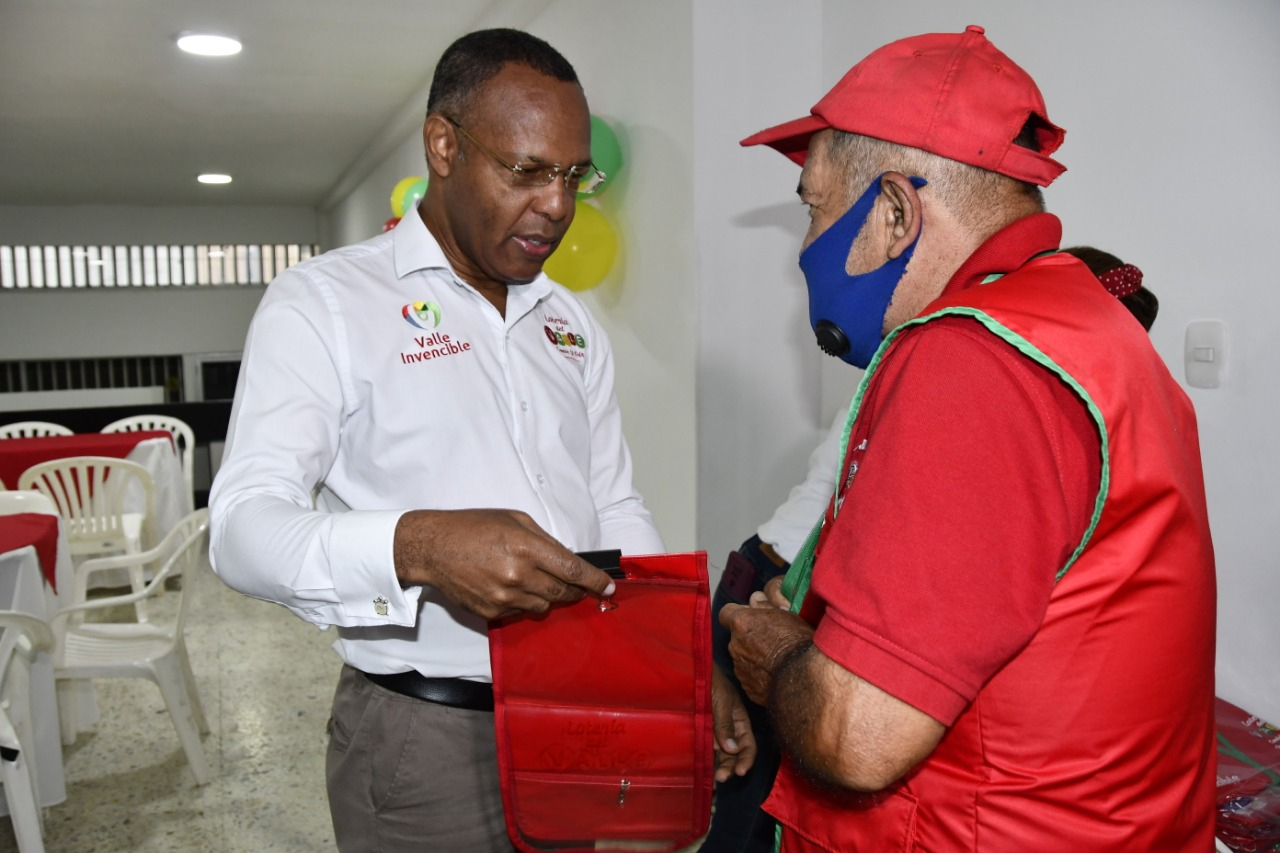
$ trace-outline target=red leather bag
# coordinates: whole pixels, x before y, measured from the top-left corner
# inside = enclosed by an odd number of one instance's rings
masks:
[[[709,821],[714,768],[711,699],[710,614],[705,552],[621,558],[616,593],[607,604],[590,597],[537,617],[514,617],[491,623],[489,634],[494,688],[497,743],[507,829],[514,844],[522,851],[610,849],[610,842],[659,842],[646,850],[674,850],[691,844],[705,832]]]

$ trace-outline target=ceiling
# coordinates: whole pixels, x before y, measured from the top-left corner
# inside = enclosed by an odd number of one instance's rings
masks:
[[[456,36],[481,26],[525,26],[549,0],[5,0],[0,2],[0,204],[233,205],[331,205],[381,159],[378,139],[401,141],[414,123],[420,124],[431,72],[440,53]],[[176,49],[175,36],[186,30],[205,30],[237,36],[245,46],[238,56],[220,59],[190,56]],[[207,186],[196,183],[196,174],[211,171],[234,175],[232,185]]]

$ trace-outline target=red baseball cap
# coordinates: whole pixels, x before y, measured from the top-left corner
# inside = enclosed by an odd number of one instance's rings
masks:
[[[742,146],[767,144],[803,166],[812,134],[830,127],[903,145],[1046,187],[1066,168],[1048,156],[1061,145],[1066,132],[1049,121],[1043,98],[1033,79],[986,38],[982,27],[971,25],[961,34],[925,34],[903,39],[879,48],[853,67],[811,110],[811,115],[761,131],[741,141]],[[1038,151],[1012,144],[1030,118],[1033,123]]]

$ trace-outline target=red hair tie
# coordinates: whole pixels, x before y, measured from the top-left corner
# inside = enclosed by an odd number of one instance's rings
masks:
[[[1143,275],[1140,269],[1130,264],[1125,264],[1101,274],[1099,279],[1107,291],[1117,298],[1122,298],[1136,292],[1141,286]]]

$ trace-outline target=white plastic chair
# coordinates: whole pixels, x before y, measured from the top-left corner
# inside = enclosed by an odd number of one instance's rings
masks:
[[[199,698],[186,649],[184,632],[188,610],[207,548],[208,512],[204,508],[185,517],[156,548],[140,553],[89,560],[77,568],[75,588],[76,604],[60,609],[51,621],[56,639],[55,672],[59,688],[59,706],[63,706],[64,686],[74,679],[136,677],[157,683],[197,783],[203,786],[210,777],[199,735],[210,730]],[[180,571],[184,577],[175,619],[170,624],[83,621],[87,612],[136,602],[159,593],[168,577]],[[124,595],[85,600],[89,574],[103,569],[155,567],[155,574],[142,590]],[[74,720],[69,728],[64,716],[63,743],[75,742]]]
[[[124,553],[137,553],[153,546],[154,482],[144,466],[128,460],[111,457],[75,456],[38,463],[21,474],[17,491],[36,490],[52,500],[61,516],[70,554],[75,558]],[[140,565],[130,567],[130,582],[135,593],[146,585],[145,569]],[[142,512],[129,511],[127,500],[131,489],[136,505],[141,504]],[[138,621],[147,621],[146,605],[137,607]]]
[[[15,422],[0,426],[0,439],[37,437],[67,435],[73,435],[73,430],[56,423],[41,421],[23,421]]]
[[[26,491],[0,491],[0,515],[5,515],[25,513],[36,513],[52,515],[59,515],[57,507],[49,497],[39,491],[28,490]]]
[[[18,491],[37,490],[53,502],[63,519],[70,552],[74,555],[93,555],[139,551],[154,544],[150,532],[154,510],[154,482],[145,467],[131,461],[114,457],[74,456],[38,463],[25,470],[19,477]],[[128,512],[126,500],[132,488],[135,501],[140,495],[142,512]]]
[[[28,697],[30,666],[36,652],[53,647],[53,634],[45,622],[31,615],[12,611],[0,611],[0,713],[0,777],[20,853],[43,853],[43,813],[38,800],[39,784],[35,759],[33,723]]]
[[[181,459],[184,479],[188,493],[194,497],[193,472],[195,441],[194,431],[187,423],[175,417],[157,414],[141,414],[120,419],[107,425],[101,429],[101,433],[110,433],[165,430],[171,434]]]

